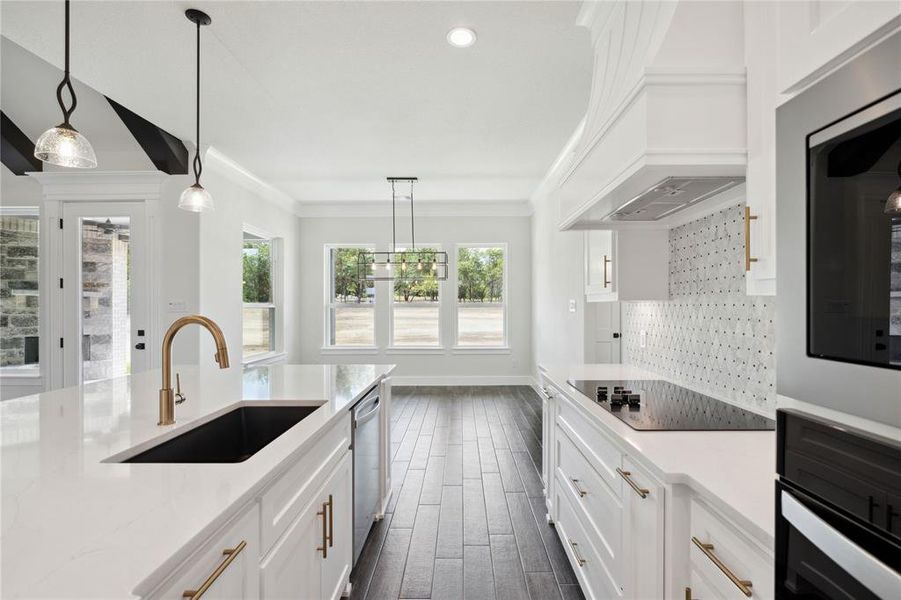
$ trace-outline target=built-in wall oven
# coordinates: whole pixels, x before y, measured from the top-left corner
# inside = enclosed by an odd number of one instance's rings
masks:
[[[901,442],[881,437],[797,411],[781,410],[777,414],[778,455],[777,466],[779,477],[776,487],[776,597],[783,599],[901,599]]]

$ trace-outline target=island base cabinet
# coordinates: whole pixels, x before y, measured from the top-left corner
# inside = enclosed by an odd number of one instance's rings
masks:
[[[352,490],[351,453],[347,452],[321,487],[264,559],[261,565],[261,597],[266,600],[296,599],[301,600],[333,599],[341,596],[348,582],[352,559]]]
[[[623,500],[624,508],[623,541],[625,561],[626,596],[635,599],[664,598],[664,515],[665,487],[654,479],[627,456],[624,456],[622,470],[624,478],[628,478],[627,484],[623,489],[624,496]]]
[[[180,600],[201,597],[205,600],[228,599],[259,599],[259,508],[254,506],[234,520],[193,555],[184,561],[183,566],[157,590],[146,598]]]

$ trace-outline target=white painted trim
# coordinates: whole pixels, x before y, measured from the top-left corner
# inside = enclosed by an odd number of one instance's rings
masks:
[[[275,351],[251,356],[242,360],[242,366],[255,366],[267,364],[272,364],[284,361],[287,355],[287,352],[279,352]]]
[[[467,200],[463,201],[420,201],[416,206],[416,218],[431,217],[504,217],[529,216],[534,212],[529,200],[504,201],[488,200],[479,201]],[[299,202],[297,215],[303,218],[358,218],[391,217],[391,205],[380,201],[335,201],[331,202]]]
[[[445,376],[402,376],[392,375],[392,387],[403,386],[500,386],[517,385],[532,386],[532,377],[528,375],[488,376],[451,375]]]
[[[446,355],[446,348],[442,346],[389,346],[384,351],[385,354],[394,355]]]
[[[44,198],[49,201],[56,200],[71,202],[80,201],[97,202],[146,200],[160,197],[160,187],[169,176],[159,171],[95,171],[61,172],[28,172],[27,174],[35,179],[41,184]]]
[[[503,303],[489,303],[474,305],[462,303],[458,300],[453,303],[452,334],[452,351],[456,354],[493,354],[510,352],[509,305],[509,273],[510,255],[509,246],[506,242],[500,243],[479,242],[475,243],[459,243],[455,244],[452,273],[449,273],[448,280],[453,282],[452,297],[458,298],[459,278],[458,274],[459,252],[460,248],[502,248],[504,256],[503,291]],[[458,345],[459,335],[459,310],[461,306],[465,308],[491,306],[503,308],[503,330],[504,338],[502,346],[477,348],[480,352],[473,352],[474,348]]]
[[[479,347],[473,346],[455,346],[451,348],[453,354],[466,355],[485,355],[512,354],[512,349],[508,346]]]
[[[321,354],[332,355],[373,355],[379,353],[379,348],[375,346],[324,346],[320,348]]]
[[[204,152],[205,167],[223,176],[232,182],[256,194],[265,200],[284,210],[299,216],[298,204],[296,200],[284,192],[249,171],[217,149],[211,146]]]
[[[10,205],[6,206],[0,206],[0,216],[40,216],[40,210],[38,206],[21,206]]]

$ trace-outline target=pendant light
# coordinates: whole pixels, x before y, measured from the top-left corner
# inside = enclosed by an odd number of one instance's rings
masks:
[[[901,185],[899,185],[889,196],[886,202],[884,209],[885,214],[895,216],[901,216]],[[899,178],[901,178],[901,162],[899,162],[898,171]]]
[[[417,249],[415,243],[415,228],[413,186],[418,181],[418,177],[388,177],[392,192],[392,246],[390,251],[380,252],[364,250],[358,254],[358,278],[361,282],[390,281],[398,280],[411,282],[433,277],[441,282],[448,279],[448,256],[446,252]],[[411,219],[411,249],[398,251],[396,240],[396,207],[397,191],[396,186],[398,182],[408,182],[410,186],[409,194]]]
[[[181,194],[178,207],[191,212],[201,212],[213,210],[214,206],[212,198],[208,191],[200,184],[200,178],[202,171],[202,161],[200,155],[200,27],[211,24],[211,18],[204,12],[194,9],[189,9],[184,13],[188,20],[196,24],[196,41],[197,45],[196,58],[196,120],[195,157],[193,161],[193,169],[196,181]]]
[[[76,107],[77,101],[75,91],[70,79],[70,35],[70,0],[65,0],[65,54],[64,75],[62,80],[57,87],[56,96],[64,118],[63,123],[44,132],[38,139],[35,146],[34,156],[44,162],[64,167],[77,168],[95,168],[97,164],[96,156],[90,142],[70,125],[70,118]],[[66,108],[62,95],[64,88],[68,89],[71,100],[71,106]]]

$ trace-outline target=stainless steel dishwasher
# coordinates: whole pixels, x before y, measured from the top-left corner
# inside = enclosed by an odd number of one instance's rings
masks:
[[[379,387],[377,384],[353,409],[352,414],[353,482],[353,564],[357,561],[379,508],[379,490],[380,486],[379,467],[379,414],[380,410]]]

